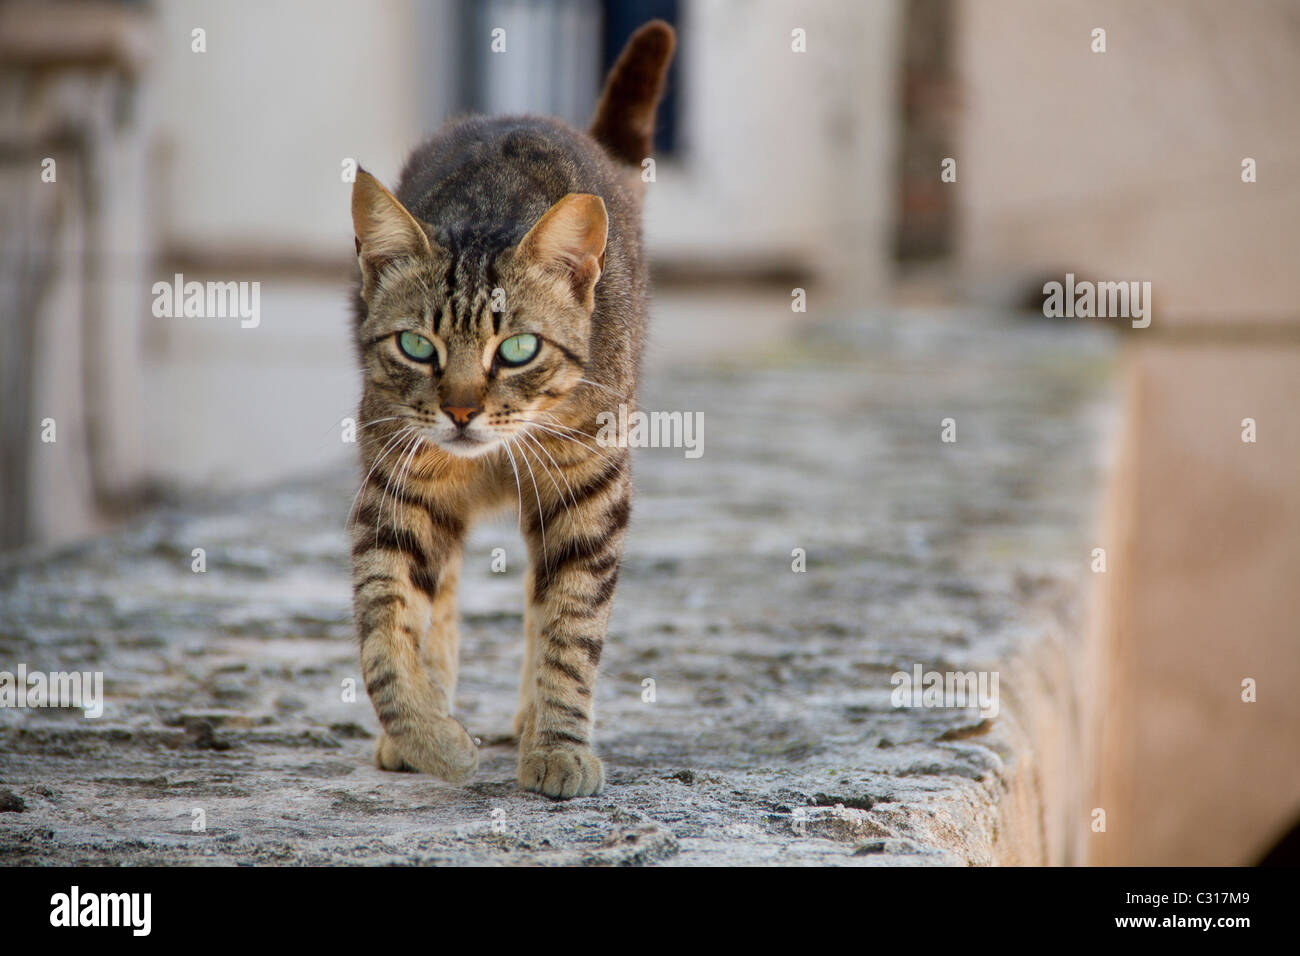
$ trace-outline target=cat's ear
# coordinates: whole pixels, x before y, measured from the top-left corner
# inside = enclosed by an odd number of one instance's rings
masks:
[[[392,194],[369,173],[358,168],[352,192],[351,205],[358,260],[362,271],[364,291],[368,293],[385,267],[393,261],[408,258],[432,257],[432,248],[423,228]]]
[[[567,279],[577,301],[590,310],[594,304],[594,287],[604,267],[608,222],[605,204],[600,197],[592,194],[570,193],[553,205],[531,229],[520,243],[519,251],[526,261],[552,274],[557,274]]]

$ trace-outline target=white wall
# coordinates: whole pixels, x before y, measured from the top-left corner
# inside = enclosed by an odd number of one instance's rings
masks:
[[[343,0],[234,0],[217,4],[203,0],[167,0],[159,4],[164,48],[159,65],[164,157],[161,166],[165,239],[187,247],[281,250],[289,242],[296,252],[338,257],[350,245],[349,186],[341,181],[340,164],[345,157],[355,158],[386,182],[393,181],[407,152],[421,139],[420,94],[416,84],[416,11],[412,0],[379,0],[362,4]],[[191,53],[191,30],[206,29],[207,53]]]
[[[895,185],[896,102],[901,10],[896,0],[867,0],[851,3],[823,0],[797,4],[772,0],[698,0],[684,4],[680,36],[684,163],[660,167],[646,206],[647,238],[652,254],[708,261],[743,257],[813,266],[831,280],[852,283],[864,291],[879,291],[889,277],[887,264]],[[807,53],[792,52],[792,29],[806,30]]]
[[[261,282],[261,322],[257,328],[241,328],[238,320],[145,318],[147,334],[143,376],[145,453],[150,474],[181,486],[224,490],[267,483],[352,461],[356,448],[340,441],[339,419],[354,413],[359,386],[351,351],[346,281],[312,280],[286,274],[274,265],[285,260],[345,264],[351,256],[350,185],[341,177],[343,159],[351,156],[390,185],[452,90],[431,89],[419,80],[419,61],[445,53],[450,34],[440,27],[452,4],[387,0],[364,4],[335,0],[209,3],[198,0],[168,0],[159,5],[164,49],[159,63],[160,151],[156,176],[161,233],[166,247],[198,261],[185,279]],[[207,53],[191,52],[191,30],[206,29]],[[172,271],[160,268],[158,278],[170,280]]]

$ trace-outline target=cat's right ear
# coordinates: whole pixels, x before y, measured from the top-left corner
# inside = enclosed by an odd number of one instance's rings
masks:
[[[358,261],[362,272],[363,294],[369,295],[384,270],[392,262],[402,259],[432,257],[432,250],[428,237],[417,221],[377,179],[364,170],[358,169],[352,191],[351,206]]]

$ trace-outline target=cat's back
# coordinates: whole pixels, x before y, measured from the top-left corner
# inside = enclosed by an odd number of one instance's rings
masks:
[[[611,220],[611,240],[635,226],[636,209],[620,171],[593,139],[557,120],[533,116],[473,117],[451,121],[410,155],[401,175],[396,196],[412,213],[449,239],[458,233],[475,232],[481,238],[494,235],[503,246],[516,243],[551,206],[568,193],[591,193],[604,198]]]

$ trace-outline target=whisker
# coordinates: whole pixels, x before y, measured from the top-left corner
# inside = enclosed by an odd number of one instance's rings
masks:
[[[576,381],[602,389],[616,396],[625,400],[629,400],[629,396],[620,393],[606,385],[584,378],[580,378]]]
[[[555,430],[549,425],[534,421],[529,424],[546,433],[562,439],[568,440],[594,454],[600,455],[602,453],[598,449],[562,432]]]
[[[400,439],[411,430],[414,426],[407,426],[400,429],[388,439],[361,483],[355,495],[345,523],[345,528],[351,524],[360,495],[376,469]]]
[[[525,427],[518,432],[519,437],[528,439],[533,445],[544,453],[559,473],[569,493],[569,499],[576,507],[576,497],[562,466],[557,461],[539,438],[530,434]],[[542,464],[555,489],[559,494],[559,488],[550,470],[539,460],[539,464]],[[561,501],[565,504],[566,512],[569,512],[568,503],[564,503],[564,497],[561,493]]]
[[[551,413],[547,411],[543,411],[540,413],[547,416],[547,423],[555,427],[560,428],[572,433],[581,435],[589,438],[594,437],[591,433],[579,428],[574,427],[561,422]]]
[[[343,423],[339,422],[328,425],[321,433],[318,442],[324,442],[329,435],[337,435],[342,438],[338,431]],[[377,424],[388,421],[401,420],[407,416],[394,416],[389,418],[379,419],[374,422],[366,423],[359,423],[355,426],[359,429],[363,429],[373,424]]]
[[[546,543],[544,520],[544,510],[540,499],[540,495],[531,463],[527,456],[524,446],[518,445],[518,449],[528,470],[534,489],[538,512],[538,517],[541,539],[541,547],[544,566],[548,582],[550,578],[548,553]],[[507,444],[511,443],[511,439],[507,439]]]
[[[403,446],[398,458],[398,466],[389,475],[382,492],[377,515],[375,529],[375,538],[378,539],[380,526],[382,522],[382,513],[385,500],[404,458],[408,451],[421,438],[416,431],[412,436]],[[396,509],[396,497],[393,504]]]
[[[527,439],[551,458],[552,462],[556,464],[556,468],[560,471],[560,474],[569,490],[569,495],[576,508],[576,498],[566,476],[564,474],[563,470],[550,454],[541,442],[535,436],[529,435],[526,431],[522,431],[517,434],[522,439]],[[574,521],[569,503],[565,498],[549,469],[539,457],[538,462],[549,477],[570,522]],[[548,556],[543,548],[544,562],[549,581],[549,571]],[[539,522],[542,520],[539,516]]]
[[[357,424],[359,428],[366,428],[386,422],[406,419],[408,416],[391,416]]]
[[[423,435],[418,435],[403,463],[399,463],[398,479],[395,486],[394,505],[392,516],[392,524],[395,534],[402,535],[403,529],[397,523],[397,499],[403,492],[417,453],[424,440]],[[415,544],[416,540],[415,532],[408,527],[405,530],[408,540]]]
[[[502,446],[510,460],[517,487],[518,503],[518,518],[519,528],[522,534],[523,529],[522,520],[522,493],[518,470],[512,453],[509,446],[509,439],[505,439]]]

